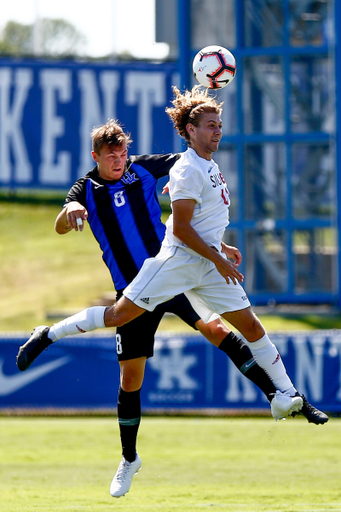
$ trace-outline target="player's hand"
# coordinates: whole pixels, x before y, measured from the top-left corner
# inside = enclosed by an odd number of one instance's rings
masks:
[[[240,273],[237,268],[237,264],[225,259],[222,256],[219,261],[215,263],[218,271],[224,278],[228,284],[232,281],[234,285],[238,282],[242,283],[244,279],[244,275]]]
[[[228,258],[233,260],[236,266],[239,266],[242,260],[242,256],[238,248],[237,248],[233,246],[229,246],[222,242],[221,247],[222,245],[222,253],[224,253],[227,257]]]
[[[66,215],[67,221],[70,227],[76,231],[83,231],[84,227],[84,222],[88,217],[88,213],[85,207],[79,203],[75,202],[71,202],[66,207]]]

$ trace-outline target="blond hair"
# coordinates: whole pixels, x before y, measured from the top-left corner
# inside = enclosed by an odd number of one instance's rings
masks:
[[[92,147],[93,151],[99,154],[104,145],[110,147],[108,148],[113,148],[121,146],[125,143],[128,148],[132,141],[131,137],[129,133],[125,133],[121,125],[118,120],[109,119],[106,124],[95,128],[91,131]]]
[[[182,94],[176,86],[173,86],[173,91],[175,95],[175,99],[172,101],[173,107],[167,107],[165,111],[172,121],[175,129],[179,135],[189,142],[190,138],[186,128],[188,122],[197,127],[200,121],[200,116],[204,113],[215,113],[221,115],[222,111],[223,102],[217,102],[216,98],[208,94],[208,89],[202,90],[199,85],[195,85],[191,91],[186,91]]]

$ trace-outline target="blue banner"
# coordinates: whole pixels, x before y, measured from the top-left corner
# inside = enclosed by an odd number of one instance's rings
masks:
[[[91,155],[91,144],[90,133],[93,127],[104,123],[110,118],[117,118],[123,123],[125,130],[133,134],[132,154],[163,153],[181,150],[181,142],[164,111],[173,95],[171,86],[179,82],[174,63],[155,64],[142,62],[105,64],[64,61],[57,62],[28,60],[0,59],[0,186],[12,188],[30,188],[69,189],[76,180],[87,173],[94,165]]]
[[[0,336],[0,408],[71,408],[88,409],[115,408],[119,381],[119,370],[115,350],[115,335],[84,335],[69,337],[58,341],[40,356],[26,372],[19,372],[14,363],[18,348],[28,337]],[[142,405],[144,410],[171,409],[268,409],[267,400],[257,387],[241,374],[226,356],[200,336],[177,333],[159,333],[156,338],[154,358],[148,359],[142,393]],[[309,401],[323,410],[336,413],[341,412],[341,331],[323,331],[270,334],[272,341],[277,345],[290,376],[298,390],[306,395]]]

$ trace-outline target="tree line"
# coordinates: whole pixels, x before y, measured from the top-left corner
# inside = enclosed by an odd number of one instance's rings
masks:
[[[54,57],[59,57],[74,56],[82,54],[82,50],[86,43],[86,38],[83,34],[79,32],[73,24],[63,19],[42,18],[35,23],[26,25],[13,21],[8,21],[0,35],[0,55],[17,56],[29,56],[38,55]]]

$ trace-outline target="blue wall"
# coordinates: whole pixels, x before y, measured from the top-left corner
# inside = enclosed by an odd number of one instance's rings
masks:
[[[19,372],[15,364],[17,349],[27,338],[21,337],[1,336],[0,341],[0,409],[9,408],[115,408],[119,378],[119,369],[114,348],[115,338],[113,332],[112,336],[76,336],[59,340],[40,356],[38,360],[25,372]],[[239,372],[226,356],[199,336],[186,335],[179,333],[161,333],[156,337],[155,356],[148,360],[144,385],[142,389],[142,405],[144,410],[157,409],[195,409],[206,408],[229,409],[268,409],[268,404],[262,393]],[[309,401],[325,411],[341,412],[341,330],[274,334],[270,335],[281,354],[289,374],[299,391],[305,394]]]
[[[131,147],[131,153],[170,152],[174,150],[175,131],[164,111],[172,95],[171,85],[178,82],[174,64],[160,64],[136,63],[108,65],[73,62],[58,62],[0,59],[0,187],[47,188],[69,189],[77,178],[88,172],[94,165],[91,155],[91,144],[90,133],[93,127],[104,123],[110,118],[118,118],[132,135],[134,141]]]

